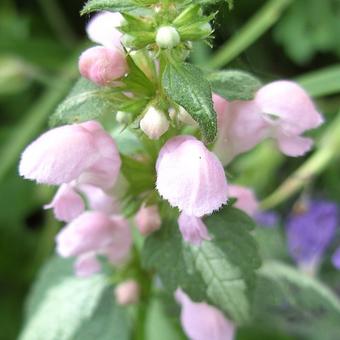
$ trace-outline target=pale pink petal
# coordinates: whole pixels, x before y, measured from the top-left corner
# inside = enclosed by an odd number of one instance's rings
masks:
[[[141,234],[145,236],[159,229],[161,225],[161,218],[159,214],[158,207],[155,205],[149,206],[145,206],[143,205],[139,210],[136,215],[135,218],[135,222],[137,227]]]
[[[238,199],[237,200],[234,206],[241,210],[245,211],[249,216],[254,216],[257,211],[258,211],[259,205],[259,204],[253,190],[250,189],[246,187],[235,185],[229,185],[228,188],[228,192],[230,197],[234,197]]]
[[[100,251],[100,254],[105,255],[112,264],[116,265],[120,265],[124,263],[128,259],[132,244],[132,236],[127,220],[122,217],[118,215],[111,216],[111,220],[114,224],[114,227],[112,239],[110,243]]]
[[[88,277],[96,273],[100,272],[101,268],[100,262],[97,260],[96,255],[94,252],[89,252],[91,253],[86,253],[77,257],[77,258],[74,264],[74,269],[76,276],[81,277]]]
[[[254,101],[235,101],[228,104],[225,109],[226,110],[219,115],[218,124],[218,133],[216,142],[213,149],[223,164],[227,164],[236,156],[253,148],[265,138],[268,134],[269,123],[261,116],[261,111]]]
[[[57,249],[58,254],[64,257],[77,256],[89,252],[97,251],[111,244],[114,232],[115,232],[115,224],[109,216],[101,212],[92,211],[90,212],[85,212],[74,220],[59,232],[56,237]]]
[[[134,304],[138,302],[140,295],[140,287],[138,283],[134,280],[128,280],[123,282],[116,286],[115,290],[115,294],[116,300],[119,305],[125,305]]]
[[[92,41],[102,45],[106,47],[113,47],[122,48],[120,40],[123,34],[116,28],[122,24],[123,18],[121,14],[117,12],[116,13],[108,12],[101,12],[96,15],[92,17],[87,26],[86,29],[88,36]]]
[[[222,126],[223,123],[226,116],[227,116],[226,112],[227,112],[229,106],[229,102],[227,100],[220,96],[214,93],[213,92],[212,97],[213,103],[215,112],[217,113],[217,122],[218,128]]]
[[[205,240],[211,240],[206,226],[200,218],[193,216],[189,216],[182,212],[178,218],[178,222],[179,228],[184,240],[189,243],[195,245],[200,245]]]
[[[82,76],[88,79],[96,84],[100,86],[114,85],[114,81],[115,81],[121,78],[127,73],[128,69],[126,59],[122,51],[116,48],[108,48],[100,46],[96,46],[86,50],[80,55],[79,64],[79,70]]]
[[[289,156],[295,157],[304,155],[307,152],[312,148],[313,144],[313,140],[309,138],[297,136],[286,136],[282,134],[279,134],[277,140],[278,145],[281,152]]]
[[[157,179],[156,186],[161,196],[169,201],[171,205],[177,207],[186,214],[199,217],[204,215],[209,214],[218,209],[227,202],[227,183],[223,167],[217,157],[205,147],[203,143],[192,137],[184,136],[180,136],[171,139],[164,145],[159,154],[156,166],[157,172]]]
[[[234,340],[235,326],[231,321],[227,319],[221,311],[214,307],[203,302],[199,303],[193,302],[181,289],[177,289],[175,295],[176,299],[181,305],[181,323],[184,331],[189,338],[193,340]]]
[[[270,83],[260,89],[256,94],[255,101],[260,108],[262,113],[273,117],[272,123],[277,126],[287,135],[299,135],[307,130],[315,128],[322,124],[323,119],[319,112],[316,109],[311,99],[304,89],[295,82],[282,80]]]
[[[112,196],[108,194],[103,190],[101,188],[90,185],[79,185],[78,187],[79,191],[85,194],[90,209],[93,210],[104,212],[108,214],[117,214],[119,211],[119,205],[116,199]]]
[[[85,129],[80,125],[75,124],[59,127],[51,130],[45,133],[27,147],[22,154],[19,169],[20,175],[28,179],[35,180],[39,183],[58,185],[70,182],[75,179],[85,170],[98,161],[98,156],[96,146],[90,132]]]
[[[164,113],[152,106],[148,108],[148,109],[141,120],[140,121],[140,127],[141,129],[150,139],[157,140],[167,131],[169,127],[169,123]]]
[[[82,198],[74,189],[71,185],[67,184],[62,184],[58,190],[51,203],[43,207],[46,209],[53,209],[54,214],[56,218],[61,221],[69,222],[78,216],[83,212],[85,208],[84,203]]]

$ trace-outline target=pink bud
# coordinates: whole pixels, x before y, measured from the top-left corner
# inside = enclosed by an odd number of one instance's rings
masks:
[[[178,219],[179,228],[185,241],[192,244],[197,246],[201,245],[202,241],[207,240],[211,240],[206,226],[200,218],[193,216],[189,216],[182,212]]]
[[[87,33],[89,38],[94,42],[109,48],[113,48],[114,47],[123,49],[122,48],[120,40],[123,34],[117,29],[122,23],[124,19],[120,13],[104,12],[100,12],[91,19],[88,24],[86,28]]]
[[[100,86],[113,85],[114,81],[123,77],[127,73],[128,69],[127,63],[124,55],[122,51],[116,48],[108,48],[100,46],[96,46],[88,49],[81,54],[79,61],[79,70],[82,76],[86,78]]]
[[[71,221],[78,216],[83,212],[85,208],[84,203],[80,195],[73,189],[71,185],[67,184],[62,184],[58,190],[51,203],[43,207],[46,209],[52,208],[55,216],[58,220],[67,222]]]
[[[88,277],[100,271],[101,270],[101,266],[99,262],[96,257],[96,255],[94,252],[90,252],[79,256],[76,260],[74,265],[74,269],[76,276],[81,277]]]
[[[161,196],[169,201],[171,205],[177,207],[188,215],[199,217],[209,214],[218,209],[227,202],[227,183],[223,167],[215,155],[206,148],[203,143],[191,136],[179,136],[171,139],[163,146],[159,154],[156,165],[157,175],[157,179],[156,186]]]
[[[225,317],[221,311],[214,307],[203,302],[199,303],[194,302],[180,289],[176,289],[175,295],[177,302],[181,304],[182,307],[181,312],[181,323],[184,331],[189,338],[193,340],[234,340],[235,327],[233,323]]]
[[[155,231],[159,229],[161,225],[161,219],[159,213],[158,208],[156,205],[150,206],[145,206],[143,205],[139,210],[135,217],[135,222],[138,229],[142,235],[146,236]]]
[[[112,239],[109,245],[102,249],[99,253],[106,256],[111,263],[115,265],[119,265],[125,262],[129,255],[131,249],[132,243],[132,237],[130,229],[127,220],[118,215],[111,216],[111,220],[114,224],[115,227]]]
[[[97,251],[111,244],[115,230],[115,223],[105,213],[93,211],[91,212],[85,212],[74,220],[58,233],[56,238],[57,246],[57,251],[61,256],[66,257],[81,255],[82,254],[93,251]]]
[[[39,183],[58,185],[70,182],[74,180],[78,180],[82,183],[97,185],[106,188],[111,187],[116,181],[120,168],[121,162],[117,148],[112,138],[102,128],[98,122],[90,121],[81,124],[77,124],[62,126],[51,130],[45,133],[27,147],[22,154],[19,169],[20,175],[28,179],[35,180]]]
[[[115,289],[115,294],[116,300],[119,305],[125,305],[134,304],[138,302],[140,295],[140,288],[138,283],[134,280],[128,280],[119,284]]]
[[[109,214],[117,214],[119,211],[119,207],[118,203],[115,198],[108,194],[100,188],[90,185],[80,185],[78,190],[85,194],[90,210],[94,210],[103,212]]]
[[[140,127],[143,132],[151,139],[157,140],[158,139],[167,131],[169,127],[169,123],[163,112],[158,110],[157,109],[153,107],[149,107],[149,109],[148,109],[143,117],[140,122]]]
[[[257,211],[258,211],[259,205],[255,195],[253,191],[249,188],[236,185],[229,185],[228,188],[228,192],[230,197],[234,197],[238,199],[237,200],[235,204],[235,207],[239,208],[239,209],[244,211],[250,216],[254,216]]]

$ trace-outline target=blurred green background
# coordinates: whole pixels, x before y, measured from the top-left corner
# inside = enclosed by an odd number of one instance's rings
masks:
[[[53,238],[58,226],[49,212],[44,211],[42,206],[50,200],[53,189],[36,185],[20,178],[17,173],[17,166],[22,148],[48,127],[48,117],[67,92],[77,77],[77,57],[86,44],[85,24],[89,17],[80,17],[79,12],[83,4],[83,0],[0,0],[0,108],[1,112],[0,147],[0,291],[1,297],[0,310],[0,340],[15,339],[21,325],[24,301],[38,269],[53,250]],[[210,59],[210,55],[220,48],[226,48],[231,62],[227,67],[237,67],[251,72],[265,82],[280,78],[299,79],[316,98],[317,103],[327,119],[327,123],[313,135],[319,140],[338,112],[340,105],[340,42],[340,0],[299,0],[291,1],[235,0],[234,10],[230,11],[224,6],[216,7],[219,11],[215,25],[215,46],[213,52],[206,45],[195,45],[192,61],[203,66],[210,60],[210,66],[223,66],[225,62],[218,59]],[[262,148],[237,160],[230,170],[230,176],[241,183],[255,186],[258,195],[262,198],[274,190],[278,184],[304,162],[306,158],[288,159]],[[329,199],[339,201],[339,162],[335,157],[307,190]],[[263,12],[263,5],[280,4],[278,12]],[[255,14],[256,19],[242,37],[242,29]],[[278,207],[284,215],[293,199]]]

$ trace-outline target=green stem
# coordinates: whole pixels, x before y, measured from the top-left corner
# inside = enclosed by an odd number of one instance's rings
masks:
[[[340,155],[339,156],[340,140],[340,112],[338,115],[329,127],[324,133],[324,137],[321,141],[319,147],[311,157],[287,179],[270,195],[261,202],[261,209],[269,209],[275,207],[289,198],[309,183],[311,179],[318,175],[332,162],[336,161]]]
[[[56,0],[38,0],[39,4],[51,27],[54,31],[60,41],[66,46],[72,49],[76,41],[76,37],[71,27],[67,21],[61,9]]]
[[[269,0],[245,25],[245,26],[217,51],[217,52],[210,60],[207,64],[207,67],[212,68],[219,68],[224,66],[240,54],[254,42],[263,34],[278,20],[285,9],[293,0]]]
[[[56,78],[45,91],[45,92],[27,113],[25,118],[18,124],[5,145],[3,145],[0,155],[1,160],[0,167],[0,182],[2,181],[7,173],[14,164],[18,162],[20,153],[30,140],[31,140],[36,136],[45,122],[48,116],[65,95],[71,86],[77,74],[76,63],[76,56],[72,56],[63,69],[59,77]]]

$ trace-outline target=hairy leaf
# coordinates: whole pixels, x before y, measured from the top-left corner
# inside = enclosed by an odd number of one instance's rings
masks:
[[[259,80],[253,76],[243,71],[235,70],[228,70],[226,71],[222,71],[214,72],[207,77],[211,84],[213,91],[226,99],[230,101],[237,100],[250,100],[254,98],[255,92],[262,86]]]
[[[81,11],[81,15],[87,14],[96,11],[104,11],[121,12],[130,11],[135,9],[139,7],[138,6],[134,0],[123,0],[125,1],[117,0],[89,0],[85,5]]]
[[[259,272],[259,278],[257,286],[253,309],[255,321],[257,325],[266,325],[270,324],[273,327],[277,327],[283,331],[302,338],[318,340],[334,340],[338,339],[339,333],[340,311],[340,301],[338,297],[324,285],[316,279],[306,275],[298,270],[283,263],[272,261],[267,261],[262,267]]]
[[[96,338],[105,339],[129,339],[130,328],[123,310],[115,304],[112,292],[113,288],[108,285],[107,280],[104,275],[95,275],[87,279],[75,277],[72,271],[72,262],[59,258],[55,258],[47,263],[40,274],[38,280],[35,284],[28,300],[26,322],[19,339],[24,340],[92,340]]]
[[[212,237],[212,241],[204,241],[200,247],[191,246],[183,241],[177,225],[173,222],[166,224],[156,233],[147,239],[143,252],[144,266],[155,269],[168,289],[173,290],[180,286],[195,300],[206,300],[223,310],[234,320],[241,323],[249,319],[250,307],[250,301],[254,285],[255,269],[260,265],[256,244],[250,233],[254,225],[250,218],[245,214],[237,209],[229,207],[225,207],[220,211],[204,220]]]
[[[55,112],[50,119],[50,125],[55,126],[64,124],[77,123],[98,118],[106,114],[115,113],[118,109],[124,98],[115,88],[107,87],[100,87],[83,78],[80,78],[75,85],[70,93],[65,99],[57,108]]]
[[[173,64],[171,63],[166,66],[162,80],[165,91],[169,98],[182,107],[190,114],[195,121],[197,121],[207,142],[213,142],[216,136],[217,128],[216,114],[214,110],[211,95],[211,90],[209,82],[205,79],[201,70],[194,66],[188,63],[180,64]]]

